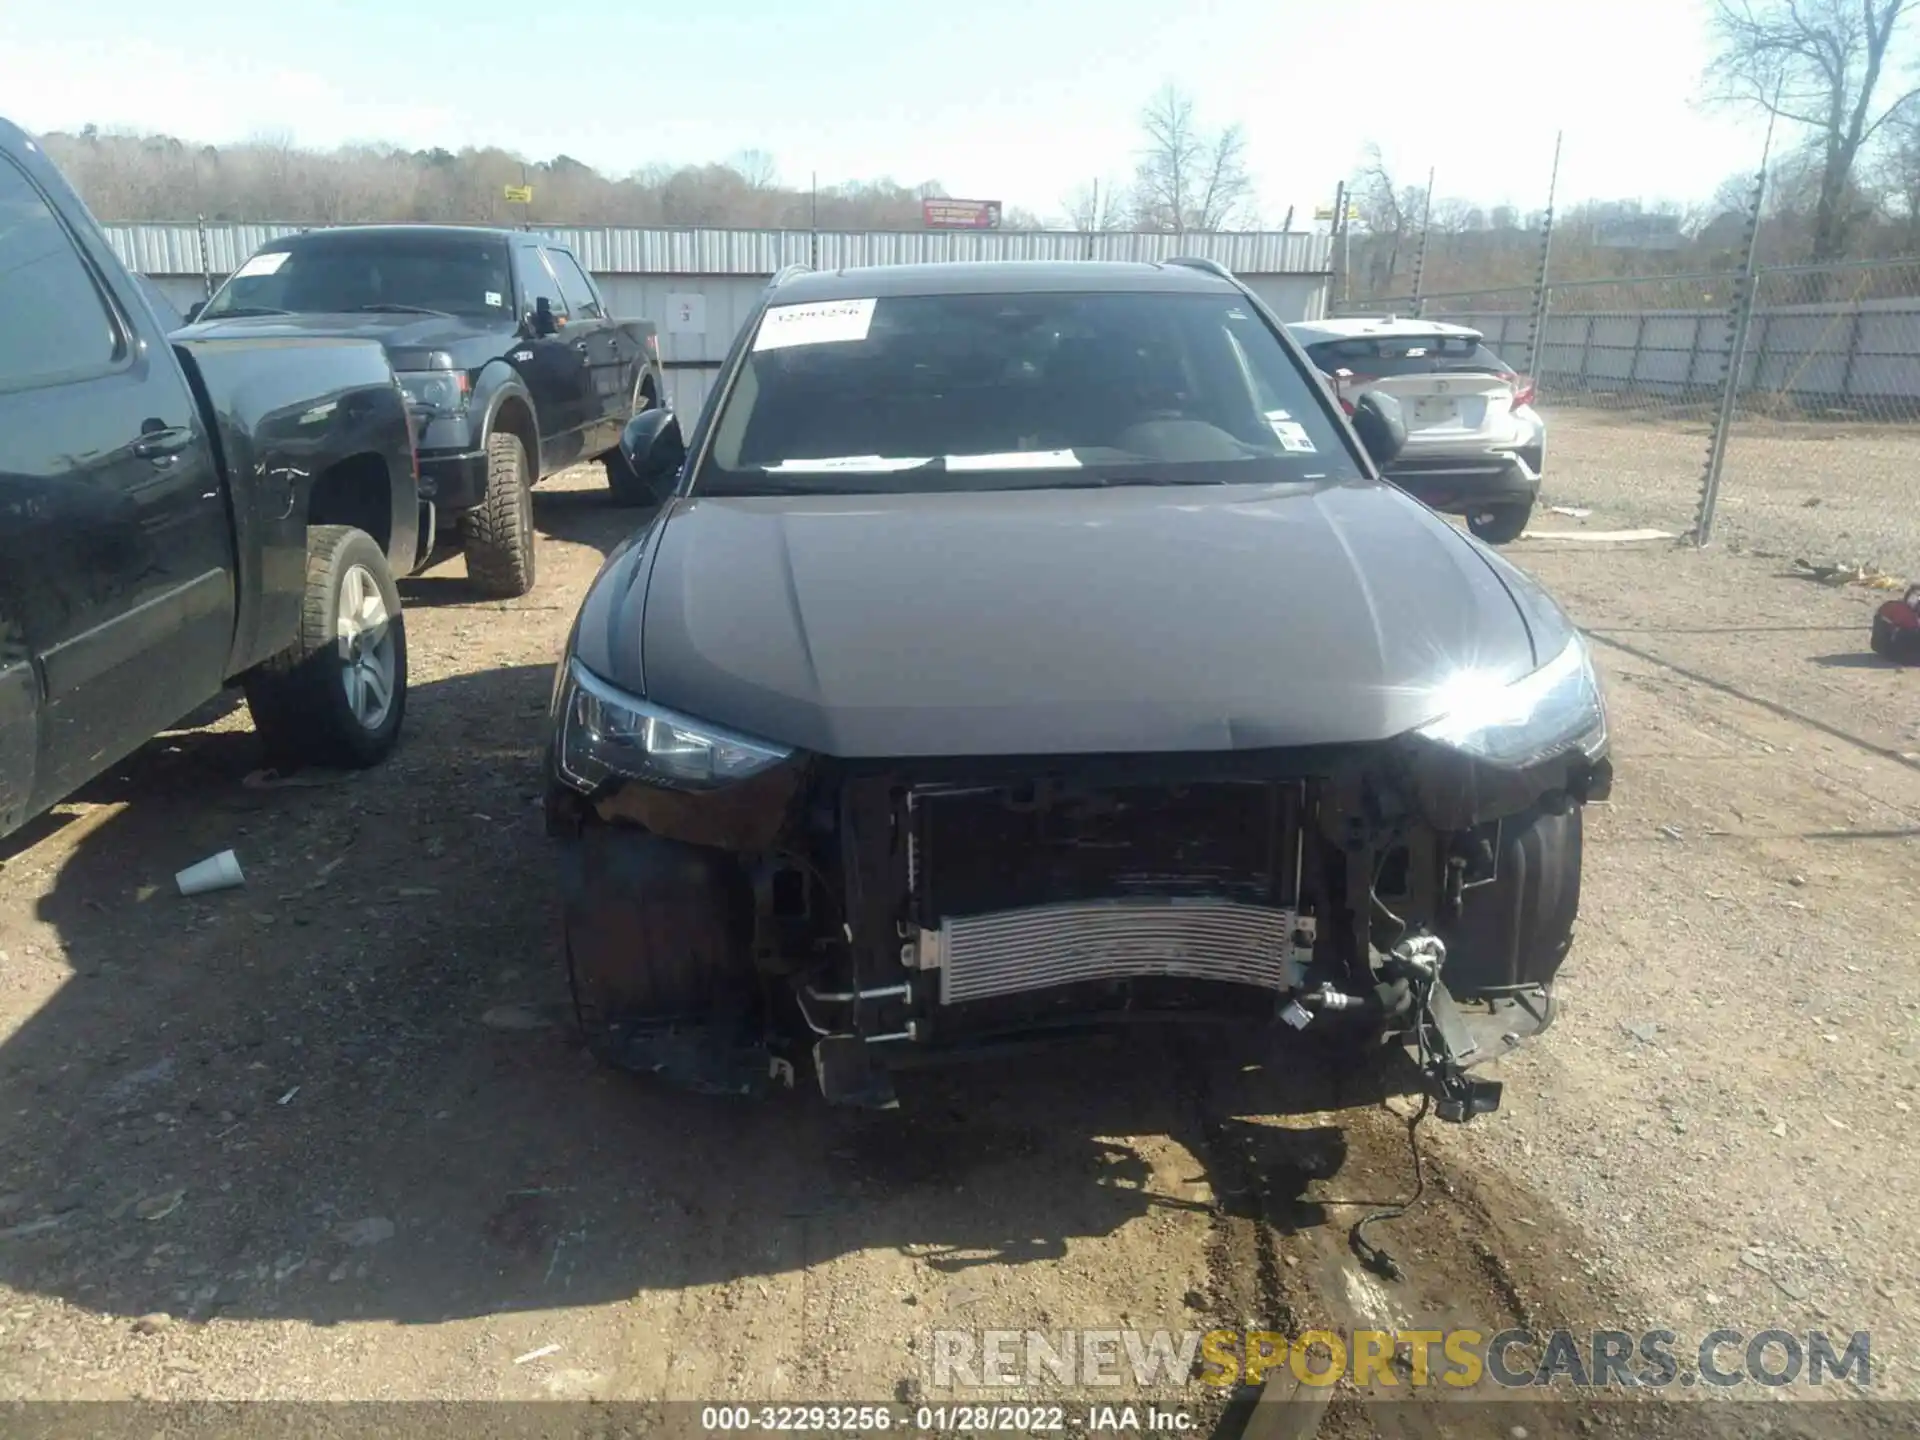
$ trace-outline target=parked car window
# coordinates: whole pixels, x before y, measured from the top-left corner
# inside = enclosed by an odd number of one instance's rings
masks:
[[[534,310],[539,299],[546,298],[556,317],[565,318],[569,313],[563,294],[545,259],[544,252],[538,247],[530,246],[518,251],[518,270],[521,281],[523,310],[530,312]]]
[[[417,310],[473,317],[504,317],[512,313],[507,242],[492,238],[367,232],[322,232],[272,244],[255,254],[222,285],[201,313],[201,320],[250,313],[328,313]]]
[[[1353,478],[1360,473],[1310,374],[1300,369],[1265,322],[1234,295],[1167,292],[1041,293],[885,297],[874,301],[864,329],[808,328],[807,316],[770,308],[716,422],[710,456],[692,485],[695,492],[748,493],[769,488],[835,491],[1026,488],[1115,483],[1212,483]],[[795,342],[764,346],[769,326],[792,329]]]
[[[603,318],[604,312],[597,298],[596,292],[584,271],[572,254],[564,249],[546,246],[545,252],[554,272],[570,313],[584,318]]]
[[[20,388],[111,366],[121,352],[120,333],[92,275],[74,247],[73,240],[40,193],[11,161],[0,155],[0,317],[0,389]]]
[[[1513,374],[1512,369],[1478,339],[1441,335],[1369,337],[1324,342],[1308,347],[1308,354],[1322,371],[1331,374],[1342,369],[1379,378],[1420,374],[1449,373],[1480,373]]]

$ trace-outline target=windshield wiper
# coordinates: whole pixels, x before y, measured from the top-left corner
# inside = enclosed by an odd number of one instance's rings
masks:
[[[451,312],[419,306],[387,302],[362,305],[355,308],[359,311],[366,312],[399,313],[408,313],[451,317]]]
[[[203,320],[214,320],[227,318],[292,314],[287,310],[273,307],[255,306],[234,306],[210,313],[204,312],[197,318]]]

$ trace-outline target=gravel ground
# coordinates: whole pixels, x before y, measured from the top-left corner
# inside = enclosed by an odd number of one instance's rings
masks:
[[[900,1116],[852,1123],[800,1095],[754,1108],[687,1099],[596,1070],[569,1035],[534,785],[550,671],[581,590],[625,525],[588,471],[539,494],[542,584],[527,601],[474,603],[454,562],[406,585],[414,680],[406,745],[383,770],[336,783],[262,790],[242,783],[259,760],[241,707],[165,737],[0,853],[0,1159],[0,1399],[957,1399],[927,1388],[933,1327],[1449,1325],[1708,1328],[1871,1329],[1877,1388],[1920,1401],[1912,1359],[1920,1333],[1920,1161],[1907,1141],[1920,1070],[1915,844],[1920,832],[1916,679],[1863,659],[1868,597],[1788,580],[1752,557],[1527,541],[1511,548],[1596,631],[1614,702],[1620,776],[1613,804],[1593,813],[1581,934],[1554,1029],[1505,1066],[1506,1108],[1468,1128],[1427,1127],[1428,1197],[1377,1233],[1407,1271],[1397,1285],[1360,1271],[1345,1248],[1355,1202],[1394,1199],[1411,1185],[1404,1124],[1373,1076],[1333,1077],[1173,1039],[913,1078]],[[1741,1408],[1691,1405],[1678,1417],[1509,1399],[1471,1434],[1759,1433]],[[1384,1391],[1341,1389],[1307,1435],[1454,1434]],[[244,889],[185,901],[167,885],[174,869],[230,844],[248,871]],[[1159,1398],[1213,1423],[1220,1398],[1164,1376],[1157,1385],[1043,1398]],[[1799,1406],[1800,1433],[1861,1433],[1859,1412]]]
[[[1737,422],[1724,465],[1714,536],[1727,546],[1777,557],[1870,563],[1902,576],[1920,576],[1920,507],[1914,499],[1913,476],[1920,471],[1920,433],[1909,427],[1782,422],[1743,416]],[[1684,533],[1697,523],[1700,487],[1709,445],[1710,416],[1679,420],[1593,410],[1548,408],[1548,463],[1542,486],[1546,503],[1597,508],[1626,523]]]

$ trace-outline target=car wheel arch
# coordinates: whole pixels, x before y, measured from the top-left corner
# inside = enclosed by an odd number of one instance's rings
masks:
[[[503,390],[492,400],[479,442],[483,450],[491,436],[501,433],[511,433],[520,439],[525,448],[529,463],[536,478],[544,473],[537,415],[531,396],[518,387]]]

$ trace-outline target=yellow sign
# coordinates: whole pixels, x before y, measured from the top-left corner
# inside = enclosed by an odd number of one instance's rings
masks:
[[[1319,221],[1332,221],[1335,217],[1335,211],[1333,207],[1317,207],[1314,213],[1314,220]],[[1351,221],[1360,219],[1357,207],[1349,206],[1347,212],[1347,219]]]
[[[533,188],[529,185],[505,185],[503,188],[505,201],[530,205],[533,198]]]

